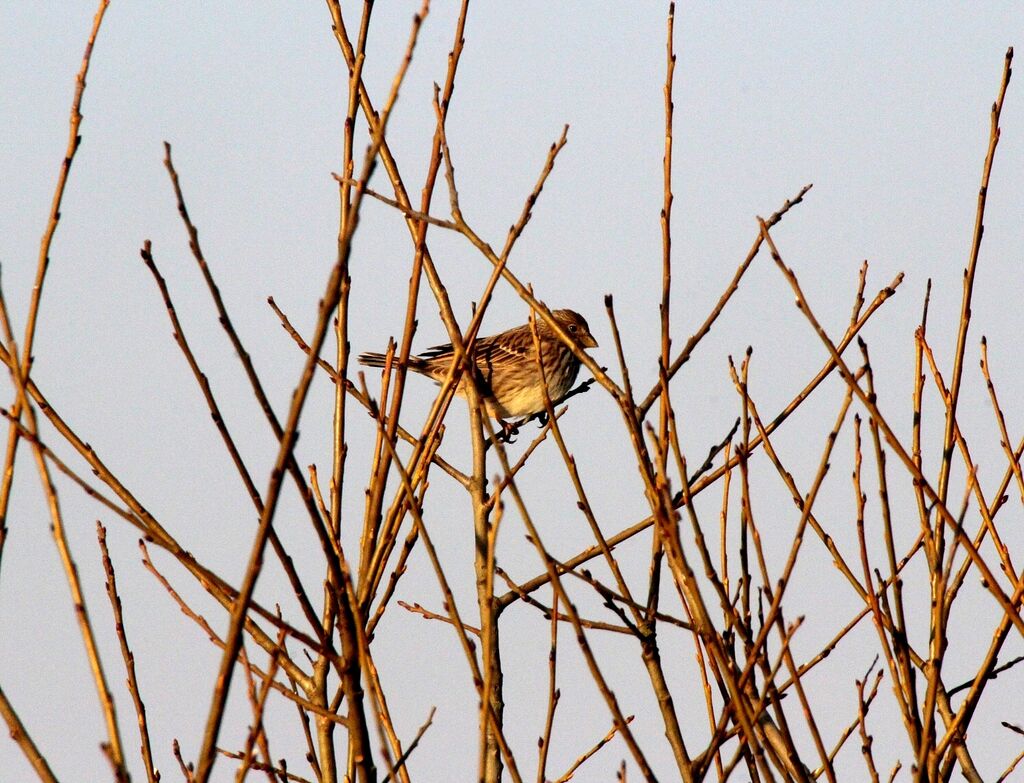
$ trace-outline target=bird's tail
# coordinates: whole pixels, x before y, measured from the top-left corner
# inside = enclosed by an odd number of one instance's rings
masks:
[[[373,352],[359,354],[358,359],[359,364],[369,367],[382,368],[386,366],[386,355],[381,353]],[[415,372],[424,372],[426,369],[426,362],[421,358],[414,356],[410,356],[407,363],[408,368]],[[398,365],[398,356],[392,358],[392,366]]]

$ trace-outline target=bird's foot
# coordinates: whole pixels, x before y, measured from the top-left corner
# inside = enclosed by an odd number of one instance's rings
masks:
[[[540,429],[546,426],[548,422],[548,415],[546,411],[539,413],[537,419]]]
[[[502,429],[501,434],[498,434],[497,439],[504,443],[511,444],[515,442],[514,436],[518,434],[518,427],[511,423],[503,419],[498,419]]]

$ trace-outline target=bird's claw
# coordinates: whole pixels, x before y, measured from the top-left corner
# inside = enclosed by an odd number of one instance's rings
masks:
[[[516,442],[514,437],[518,432],[518,427],[512,423],[499,419],[502,431],[498,436],[499,441],[509,444]]]

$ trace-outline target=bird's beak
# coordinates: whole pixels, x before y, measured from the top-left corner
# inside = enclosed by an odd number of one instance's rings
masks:
[[[589,348],[594,348],[598,347],[598,343],[594,337],[588,333],[587,333],[580,342],[584,347]]]

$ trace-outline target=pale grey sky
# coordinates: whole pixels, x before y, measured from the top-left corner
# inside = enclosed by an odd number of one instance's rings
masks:
[[[256,476],[266,476],[277,449],[219,326],[191,257],[162,162],[164,140],[171,142],[192,216],[237,327],[282,413],[303,360],[264,301],[271,294],[307,333],[336,250],[338,171],[346,76],[324,3],[114,2],[99,33],[83,107],[82,144],[72,171],[41,311],[34,378],[62,414],[197,557],[236,582],[244,570],[255,518],[177,346],[138,247],[150,238],[187,332]],[[679,347],[703,319],[754,239],[757,223],[811,181],[814,189],[773,234],[828,329],[846,326],[861,260],[870,260],[870,293],[904,270],[907,279],[864,334],[872,346],[883,409],[909,433],[913,338],[927,278],[934,279],[929,336],[948,372],[989,122],[1008,44],[1023,44],[1024,10],[1017,4],[687,3],[677,12],[673,331]],[[660,210],[666,3],[484,2],[472,5],[448,128],[465,217],[492,243],[501,243],[564,123],[570,136],[510,264],[547,304],[582,311],[601,344],[598,361],[615,364],[601,297],[613,293],[637,389],[653,384],[661,269]],[[63,780],[106,780],[100,716],[34,471],[24,451],[0,576],[0,683]],[[0,0],[0,252],[4,293],[21,328],[67,130],[67,113],[94,4]],[[126,747],[138,745],[99,569],[94,523],[102,518],[109,534],[160,770],[177,780],[169,743],[177,736],[188,759],[196,755],[219,655],[138,563],[135,532],[63,482],[61,498],[121,713]],[[676,398],[686,446],[697,463],[739,413],[725,358],[755,347],[750,387],[765,415],[774,415],[826,358],[768,256],[759,258],[727,312],[681,376]],[[1018,367],[1024,223],[1019,187],[1024,161],[1024,87],[1017,78],[1009,87],[989,200],[962,410],[973,435],[992,448],[975,456],[989,485],[1004,465],[977,365],[978,340],[985,333],[1012,437],[1019,437],[1024,376]],[[400,732],[410,737],[434,704],[439,714],[410,765],[417,780],[468,780],[476,771],[474,694],[451,629],[396,610],[379,631],[374,647]],[[378,350],[401,329],[411,245],[399,215],[372,202],[365,209],[352,260],[353,350]],[[595,393],[574,400],[563,423],[601,523],[615,531],[646,515],[642,492],[612,403]],[[444,77],[458,3],[435,0],[387,135],[412,192],[423,181],[434,126],[431,85]],[[543,718],[548,626],[533,610],[516,606],[505,646],[508,737],[531,770]],[[859,607],[815,540],[807,542],[787,611],[808,616],[793,646],[800,656],[812,655]],[[522,475],[523,488],[551,551],[568,557],[591,543],[552,446]],[[562,769],[611,725],[567,633],[561,647],[562,697],[551,768]],[[613,638],[598,646],[609,675],[657,769],[670,780],[671,758],[648,688],[635,689],[638,658],[628,642]],[[467,609],[471,604],[472,523],[463,493],[438,475],[428,518]],[[842,394],[832,382],[780,434],[776,445],[803,486],[810,480]],[[838,730],[855,715],[854,682],[870,664],[877,641],[867,624],[811,683]],[[364,77],[380,103],[400,60],[416,2],[391,2],[374,8]],[[430,245],[459,317],[466,318],[491,268],[465,241],[436,231]],[[992,734],[975,760],[994,778],[1020,745],[997,721],[1020,721],[1020,673],[991,691],[973,730]],[[306,410],[298,463],[329,465],[331,388],[321,377]],[[847,431],[821,513],[841,546],[854,547]],[[797,515],[769,465],[757,466],[761,530],[779,529],[779,571]],[[663,648],[684,714],[692,708],[695,737],[707,730],[688,637]],[[874,715],[880,768],[909,754],[886,681]],[[354,412],[347,511],[359,520],[373,424]],[[499,558],[514,578],[542,571],[518,524],[508,521]],[[288,494],[278,524],[300,564],[317,549]],[[397,596],[438,609],[437,585],[418,554]],[[523,322],[525,306],[504,287],[489,310],[484,333]],[[281,703],[272,717],[283,728],[274,753],[303,761],[292,708]],[[462,403],[452,410],[445,450],[460,465],[470,458]],[[0,738],[0,782],[24,780],[30,772],[15,744]],[[157,562],[220,629],[225,619],[166,557]],[[590,763],[580,780],[610,780],[626,749],[616,742]],[[249,712],[237,686],[221,744],[240,745]],[[432,301],[423,300],[417,349],[446,340]],[[404,414],[418,424],[433,398],[433,386],[416,377]],[[994,602],[980,594],[964,600],[985,639],[996,616]],[[643,580],[647,538],[622,548],[624,562]],[[845,780],[859,779],[863,762],[852,744],[838,760]],[[287,594],[279,569],[268,567],[256,595]],[[896,523],[906,545],[918,532],[911,505]],[[979,653],[967,637],[957,651],[969,673]],[[714,525],[717,495],[699,508]],[[439,184],[434,209],[444,215],[447,192]],[[228,781],[234,769],[221,763],[214,778]],[[1021,519],[1018,497],[1005,514]]]

